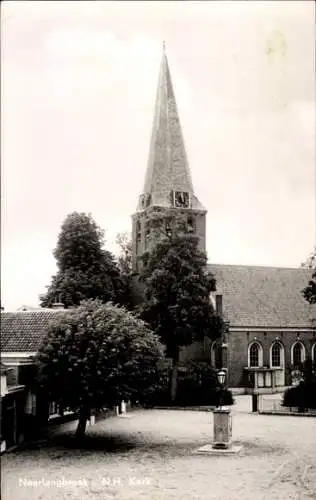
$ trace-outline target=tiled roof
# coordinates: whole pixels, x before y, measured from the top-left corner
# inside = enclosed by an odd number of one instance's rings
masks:
[[[36,311],[4,312],[1,313],[1,352],[35,352],[39,347],[45,334],[45,330],[51,320],[63,311],[61,310],[44,309]]]
[[[301,291],[308,283],[311,278],[312,271],[310,269],[263,267],[231,265],[209,264],[208,268],[216,277],[217,293],[223,295],[223,314],[232,326],[252,326],[263,327],[267,326],[284,327],[310,327],[312,318],[316,319],[316,305],[311,305],[303,298]]]

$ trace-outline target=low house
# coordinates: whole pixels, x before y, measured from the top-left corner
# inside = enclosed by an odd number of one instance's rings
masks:
[[[15,312],[1,312],[1,433],[2,447],[7,449],[19,444],[33,432],[41,423],[46,422],[49,417],[54,415],[58,410],[54,404],[46,401],[43,397],[39,398],[34,383],[36,375],[35,356],[43,340],[47,326],[52,319],[62,312],[60,308],[50,309],[26,310]]]

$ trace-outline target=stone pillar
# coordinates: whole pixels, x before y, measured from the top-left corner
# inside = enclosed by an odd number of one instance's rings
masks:
[[[227,449],[231,447],[232,435],[232,418],[230,410],[225,410],[213,410],[214,428],[214,437],[212,447],[216,449]]]
[[[122,415],[126,414],[126,404],[124,400],[122,400],[121,405],[121,414],[124,414]]]
[[[227,343],[222,343],[222,347],[221,345],[222,351],[222,368],[228,370],[228,347]]]

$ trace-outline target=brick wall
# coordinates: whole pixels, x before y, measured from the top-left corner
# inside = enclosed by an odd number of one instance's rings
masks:
[[[244,368],[248,363],[248,346],[252,341],[256,340],[261,343],[263,350],[263,366],[270,366],[270,347],[277,339],[283,344],[284,348],[285,382],[286,385],[290,383],[290,372],[289,367],[291,363],[291,347],[298,339],[299,332],[299,340],[304,344],[306,351],[306,358],[311,357],[313,344],[316,340],[315,336],[315,332],[298,331],[273,331],[262,332],[230,331],[229,336],[229,385],[232,387],[241,387],[245,385],[244,372]]]
[[[165,222],[168,218],[176,216],[177,221],[182,220],[186,223],[190,214],[194,221],[196,235],[199,237],[199,246],[201,250],[205,251],[206,214],[205,212],[198,210],[183,210],[174,208],[160,207],[148,207],[145,211],[135,213],[132,217],[132,266],[134,272],[139,272],[137,265],[137,256],[141,256],[143,252],[148,251],[154,246],[161,235],[161,231],[165,232]],[[155,226],[155,222],[151,220],[150,224],[148,223],[154,214],[160,218],[160,224]],[[141,238],[138,245],[136,244],[137,236],[137,225],[139,225]],[[147,230],[150,225],[150,235],[148,239],[146,237]],[[173,222],[171,220],[171,226],[175,223],[175,219]]]

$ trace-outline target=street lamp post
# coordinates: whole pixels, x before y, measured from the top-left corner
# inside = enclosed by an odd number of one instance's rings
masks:
[[[220,388],[220,393],[219,406],[213,410],[213,440],[212,444],[208,444],[199,448],[196,453],[205,454],[216,455],[233,454],[237,453],[242,449],[242,445],[233,445],[232,440],[232,417],[229,409],[223,407],[224,400],[223,396],[224,388],[226,384],[227,370],[223,368],[217,372],[217,378]]]
[[[222,408],[223,396],[223,389],[225,384],[226,376],[226,371],[222,369],[217,372],[217,378],[220,386],[219,399],[219,410],[223,409]]]
[[[223,368],[217,372],[217,377],[220,387],[219,408],[213,411],[214,437],[212,447],[215,449],[227,449],[231,447],[232,424],[232,420],[230,410],[222,408],[223,398],[223,390],[225,385],[226,377],[226,372]]]

